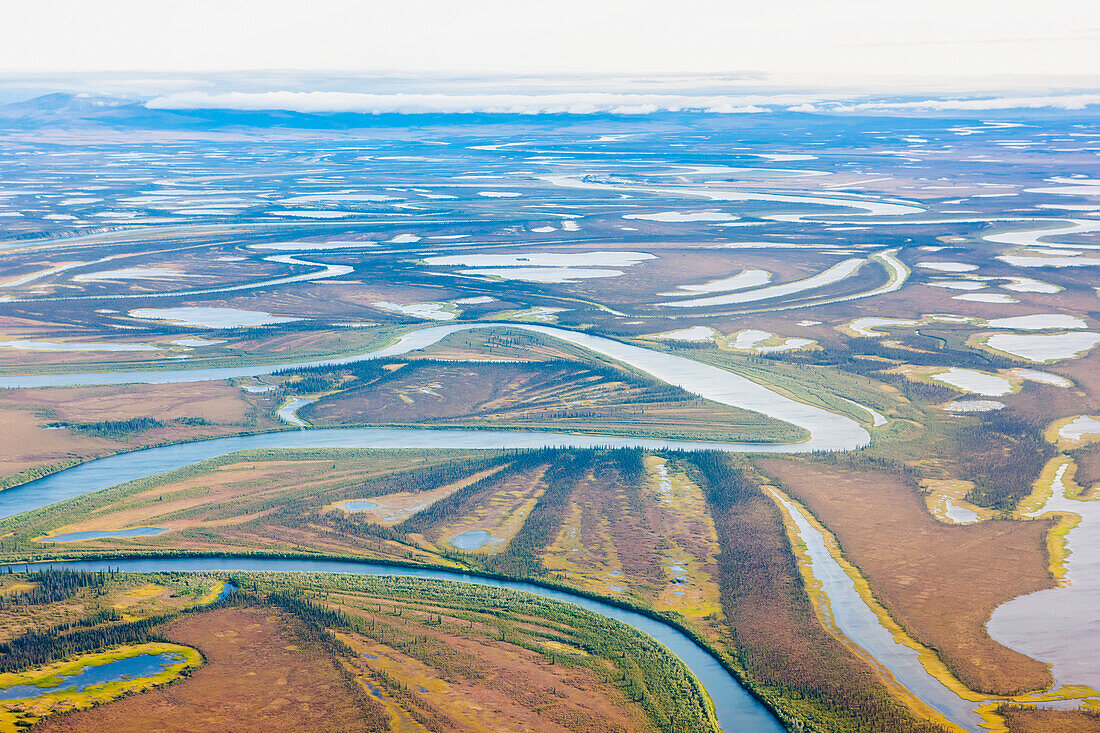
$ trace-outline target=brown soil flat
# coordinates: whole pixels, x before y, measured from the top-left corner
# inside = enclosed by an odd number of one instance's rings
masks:
[[[286,360],[289,355],[299,354],[303,356],[331,354],[346,350],[360,351],[369,349],[369,337],[355,332],[319,330],[313,331],[282,333],[263,333],[251,334],[247,337],[226,346],[226,351],[239,352],[242,357],[253,357],[257,354],[270,354],[281,360]],[[288,313],[295,316],[303,315],[292,304],[281,307],[273,306],[275,313]]]
[[[504,360],[527,361],[569,359],[571,355],[561,343],[535,336],[529,332],[517,330],[503,331],[460,331],[418,352],[412,353],[409,357],[443,360]]]
[[[1078,414],[1096,414],[1100,409],[1100,378],[1096,375],[1100,370],[1100,350],[1095,349],[1080,359],[1070,359],[1046,365],[1023,363],[1019,366],[1057,374],[1073,381],[1075,386],[1064,388],[1027,382],[1021,392],[1013,396],[1011,406],[1014,414],[1027,421],[1041,431],[1052,421]]]
[[[1071,359],[1060,362],[1052,369],[1048,367],[1035,367],[1056,372],[1074,381],[1077,387],[1065,391],[1073,394],[1077,399],[1066,413],[1055,416],[1064,417],[1071,414],[1082,414],[1095,413],[1100,407],[1100,348],[1091,351],[1083,357],[1078,359]]]
[[[6,390],[0,395],[0,430],[5,438],[5,449],[0,460],[0,478],[37,466],[44,466],[75,458],[92,458],[123,450],[202,437],[217,437],[273,425],[260,408],[262,396],[248,395],[222,381],[161,385],[134,385]],[[67,429],[45,429],[52,422],[78,423],[128,419],[148,416],[170,424],[132,434],[118,440],[78,433]],[[177,418],[203,418],[210,425],[186,425],[170,422]],[[251,417],[256,417],[255,427],[251,423]]]
[[[1042,710],[1030,708],[1006,707],[999,712],[1006,720],[1010,733],[1100,733],[1100,715],[1076,711]]]
[[[180,731],[270,732],[287,731],[388,731],[381,705],[375,703],[368,709],[361,708],[345,679],[326,655],[309,647],[288,624],[287,617],[267,609],[233,608],[186,616],[165,628],[168,639],[200,649],[208,661],[189,678],[164,688],[82,712],[44,721],[37,729],[54,733]]]
[[[5,449],[0,457],[0,477],[6,477],[37,466],[45,466],[69,459],[75,456],[87,456],[106,455],[117,444],[107,439],[74,435],[68,430],[44,430],[48,421],[24,410],[0,408],[0,428],[5,440]]]
[[[919,495],[898,477],[887,472],[830,467],[803,460],[761,459],[758,465],[803,503],[835,534],[847,558],[864,572],[877,598],[916,639],[937,650],[945,663],[972,689],[999,694],[1013,694],[1048,687],[1052,680],[1046,665],[994,642],[985,631],[985,623],[995,607],[1017,596],[1054,585],[1048,574],[1044,537],[1050,525],[1047,521],[1018,522],[994,520],[967,526],[945,525],[928,514]]]
[[[165,421],[181,417],[200,417],[212,422],[230,422],[244,420],[248,411],[248,405],[241,390],[222,382],[194,382],[188,383],[157,385],[110,385],[91,387],[33,389],[14,391],[9,399],[15,404],[33,404],[44,410],[53,410],[61,421],[76,422],[126,419],[151,415]]]

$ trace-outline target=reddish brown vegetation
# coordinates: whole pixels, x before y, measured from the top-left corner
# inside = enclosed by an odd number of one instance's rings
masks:
[[[1100,733],[1100,714],[1092,712],[1037,709],[1032,707],[1004,706],[999,711],[1008,725],[1010,733]]]
[[[1081,486],[1088,489],[1100,484],[1100,442],[1073,452],[1073,457],[1077,464],[1077,469],[1073,479]]]
[[[170,640],[201,649],[208,662],[186,680],[142,695],[123,699],[102,707],[43,721],[39,730],[62,733],[111,731],[115,733],[158,731],[239,731],[243,733],[290,731],[372,732],[390,729],[381,706],[358,692],[359,687],[340,672],[333,659],[308,644],[294,631],[300,624],[284,614],[265,609],[231,608],[187,616],[167,626],[164,633]]]

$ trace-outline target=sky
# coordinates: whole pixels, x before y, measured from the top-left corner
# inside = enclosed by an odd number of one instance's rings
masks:
[[[765,0],[182,0],[0,0],[0,72],[206,72],[275,69],[364,73],[525,74],[748,74],[781,82],[808,84],[820,79],[845,79],[899,86],[933,78],[947,85],[1100,87],[1100,1],[1092,0]]]

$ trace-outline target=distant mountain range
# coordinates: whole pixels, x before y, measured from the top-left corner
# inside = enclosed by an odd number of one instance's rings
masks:
[[[0,106],[0,128],[9,130],[62,129],[84,130],[105,129],[128,130],[215,130],[253,128],[342,129],[379,126],[378,116],[359,114],[308,114],[278,111],[243,111],[212,109],[180,110],[161,110],[148,108],[140,101],[107,97],[54,93]]]
[[[55,93],[0,106],[0,119],[7,125],[34,127],[58,125],[69,125],[81,121],[108,124],[112,121],[133,121],[141,117],[148,117],[151,110],[147,110],[142,103],[120,99],[61,93]]]

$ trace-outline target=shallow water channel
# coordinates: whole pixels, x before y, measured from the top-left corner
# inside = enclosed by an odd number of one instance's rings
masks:
[[[860,646],[890,672],[898,682],[923,702],[954,723],[970,731],[981,730],[982,719],[975,709],[979,703],[965,700],[944,685],[922,666],[917,651],[898,642],[860,595],[853,580],[831,554],[824,534],[810,522],[799,506],[784,498],[777,497],[792,519],[804,544],[814,578],[821,583],[821,590],[826,594],[833,627]]]
[[[368,449],[535,449],[547,447],[568,448],[619,448],[636,447],[651,450],[718,450],[736,452],[784,452],[787,448],[779,444],[718,443],[524,431],[396,428],[335,428],[331,429],[307,429],[206,440],[156,447],[100,458],[0,492],[0,520],[92,492],[239,451],[253,449],[351,448]]]

